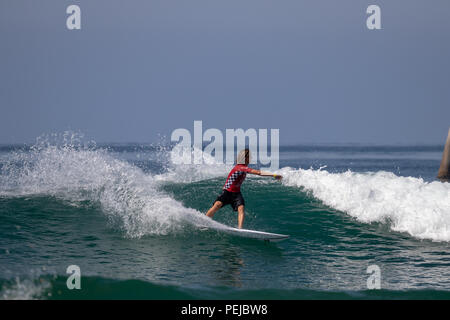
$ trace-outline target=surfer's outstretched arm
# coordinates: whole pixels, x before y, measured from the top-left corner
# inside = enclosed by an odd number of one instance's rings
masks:
[[[249,173],[262,176],[271,176],[278,180],[281,180],[282,178],[282,176],[277,174],[274,174],[269,172],[258,170],[252,169]]]

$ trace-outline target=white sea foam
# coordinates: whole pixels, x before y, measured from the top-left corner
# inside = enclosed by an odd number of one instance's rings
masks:
[[[217,177],[225,177],[231,167],[222,163],[216,163],[212,157],[204,156],[206,163],[202,165],[169,163],[167,172],[157,175],[146,173],[126,161],[113,158],[107,151],[82,145],[70,136],[63,144],[49,143],[47,139],[42,139],[29,151],[9,154],[6,162],[2,161],[0,180],[0,196],[48,195],[58,197],[76,204],[86,200],[100,204],[105,214],[120,225],[129,237],[139,237],[149,234],[166,234],[183,230],[187,225],[200,226],[208,225],[219,229],[225,226],[208,218],[195,209],[187,208],[160,189],[160,184],[166,182],[187,183]],[[344,212],[363,222],[389,222],[393,230],[404,232],[421,239],[429,239],[437,241],[450,241],[450,184],[437,182],[428,183],[419,178],[401,177],[389,172],[359,173],[348,171],[344,173],[332,173],[322,170],[284,168],[278,171],[284,176],[283,183],[288,186],[302,187],[328,206]]]
[[[208,153],[204,153],[200,150],[193,148],[187,152],[183,152],[183,147],[176,145],[170,152],[170,161],[167,166],[167,172],[155,176],[156,181],[170,182],[187,183],[209,179],[213,178],[226,176],[232,168],[232,165],[228,165],[218,161]],[[195,155],[203,159],[202,164],[193,164],[191,161]]]
[[[342,173],[331,173],[323,170],[283,168],[278,172],[284,176],[283,183],[288,186],[302,187],[325,204],[333,208],[346,213],[364,223],[377,222],[389,222],[393,231],[406,232],[419,239],[430,239],[436,241],[450,241],[450,183],[432,182],[424,182],[422,178],[406,177],[401,177],[389,172],[363,173],[357,173],[349,171]]]
[[[0,180],[0,195],[7,196],[43,195],[57,197],[75,203],[87,200],[99,203],[105,213],[112,221],[118,221],[129,237],[140,237],[147,234],[165,234],[181,230],[187,225],[203,225],[214,224],[214,222],[195,209],[187,208],[165,193],[159,190],[157,181],[173,179],[174,176],[183,180],[183,176],[178,173],[187,171],[183,168],[175,169],[166,175],[155,177],[124,161],[113,158],[104,150],[81,146],[70,142],[59,145],[50,144],[44,139],[45,143],[38,143],[28,152],[18,152],[10,156],[9,162],[3,164]]]
[[[14,282],[8,285],[4,284],[0,291],[0,299],[5,300],[29,300],[42,299],[45,291],[49,290],[51,285],[47,280],[42,279],[38,282],[26,279],[27,280],[21,280],[17,277]]]

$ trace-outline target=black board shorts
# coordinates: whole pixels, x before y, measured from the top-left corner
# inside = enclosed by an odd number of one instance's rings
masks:
[[[222,194],[219,195],[214,202],[218,201],[222,202],[222,207],[229,204],[231,205],[234,211],[237,211],[237,208],[241,205],[245,205],[245,202],[241,192],[230,192],[226,190],[223,190]]]

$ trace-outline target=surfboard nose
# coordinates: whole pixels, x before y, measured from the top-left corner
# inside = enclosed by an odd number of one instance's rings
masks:
[[[448,134],[443,153],[443,155],[437,177],[439,179],[443,182],[446,181],[450,181],[450,127],[449,130]]]

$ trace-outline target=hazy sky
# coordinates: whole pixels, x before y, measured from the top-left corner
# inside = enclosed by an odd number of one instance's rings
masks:
[[[82,132],[98,142],[155,142],[159,135],[169,135],[176,128],[193,129],[193,120],[202,120],[204,128],[279,128],[281,144],[327,142],[388,143],[444,143],[450,123],[450,0],[400,0],[395,1],[299,0],[71,0],[1,0],[0,8],[0,143],[30,142],[43,133],[57,133],[70,129]],[[380,5],[382,30],[368,30],[366,9],[371,4]],[[81,30],[68,30],[66,8],[73,3],[81,7]]]

